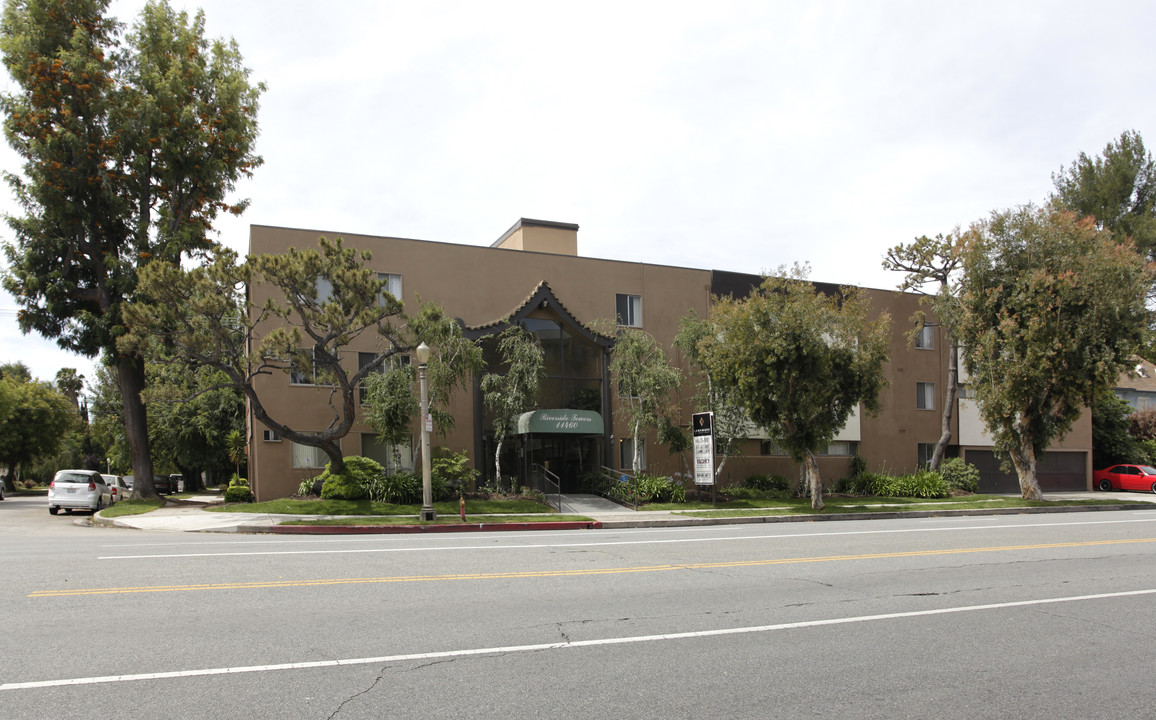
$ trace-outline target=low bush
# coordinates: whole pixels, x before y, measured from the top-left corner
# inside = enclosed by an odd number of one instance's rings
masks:
[[[431,475],[434,488],[435,499],[445,499],[436,497],[439,484],[445,488],[445,492],[450,496],[469,490],[473,485],[480,472],[469,465],[469,458],[466,453],[452,451],[445,448],[440,448],[431,455]]]
[[[884,497],[904,497],[941,498],[950,496],[948,485],[938,473],[928,470],[921,470],[913,474],[896,476],[879,473],[864,472],[857,476],[841,480],[835,491],[856,495],[866,495]]]
[[[423,501],[422,494],[422,480],[413,473],[405,471],[399,471],[388,475],[384,475],[374,480],[368,487],[368,493],[371,500],[399,504],[419,504]],[[452,498],[453,494],[443,478],[431,476],[431,488],[434,502],[438,502],[447,500]]]
[[[250,488],[245,485],[231,485],[224,491],[224,500],[231,503],[242,502],[253,502],[253,496]]]
[[[790,499],[794,497],[793,491],[786,489],[772,489],[766,490],[749,487],[745,486],[730,487],[724,490],[726,495],[732,499],[741,500],[781,500]]]
[[[320,475],[312,478],[308,478],[302,481],[299,486],[297,491],[297,495],[302,497],[311,496],[315,496],[319,497],[323,486],[324,481]]]
[[[757,491],[791,491],[789,480],[784,476],[772,474],[755,474],[748,477],[744,482],[742,487]]]
[[[325,499],[356,500],[365,498],[367,494],[366,488],[350,476],[344,473],[331,474],[328,470],[320,476],[323,478],[320,498]]]
[[[239,476],[235,474],[231,478],[229,484],[230,487],[239,486],[244,487],[248,487],[249,483],[248,479]]]
[[[955,490],[973,493],[978,493],[980,474],[978,469],[961,458],[952,458],[941,463],[937,472],[951,490]]]
[[[686,503],[686,493],[684,487],[669,477],[641,474],[635,479],[616,483],[611,486],[608,493],[612,500],[627,504],[655,502],[660,503]]]
[[[341,473],[333,473],[328,463],[324,472],[314,480],[314,487],[317,479],[321,481],[320,498],[327,499],[359,500],[369,496],[369,487],[385,474],[381,464],[372,459],[359,456],[351,456],[343,459],[343,469]]]

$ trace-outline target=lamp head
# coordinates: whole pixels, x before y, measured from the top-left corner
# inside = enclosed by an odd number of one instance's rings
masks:
[[[415,349],[416,357],[419,365],[426,365],[430,355],[430,347],[423,342]]]

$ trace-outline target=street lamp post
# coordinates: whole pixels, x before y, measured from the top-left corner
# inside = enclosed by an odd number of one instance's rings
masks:
[[[429,434],[432,429],[432,421],[429,411],[427,369],[427,364],[430,354],[430,349],[423,341],[415,350],[417,356],[420,391],[421,443],[423,498],[423,503],[420,515],[420,521],[434,521],[437,517],[432,505],[432,479]]]

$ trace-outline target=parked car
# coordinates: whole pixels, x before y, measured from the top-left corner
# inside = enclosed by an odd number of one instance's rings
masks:
[[[1101,491],[1120,490],[1129,490],[1156,493],[1156,468],[1145,465],[1136,465],[1125,464],[1111,466],[1105,469],[1094,471],[1093,476],[1094,485]]]
[[[54,515],[63,507],[69,514],[74,509],[87,509],[95,513],[112,503],[111,491],[104,478],[98,472],[85,470],[62,470],[57,472],[49,486],[48,495],[49,513]]]
[[[128,485],[123,477],[116,475],[101,474],[110,488],[112,499],[110,505],[128,498],[131,493],[131,486]]]
[[[171,494],[175,492],[176,484],[170,481],[170,476],[160,475],[153,475],[154,490],[159,494]],[[123,477],[130,491],[134,488],[134,475],[127,475]]]

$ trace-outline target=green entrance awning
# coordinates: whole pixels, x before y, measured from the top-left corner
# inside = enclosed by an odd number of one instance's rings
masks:
[[[524,413],[517,418],[514,434],[558,434],[581,435],[602,435],[604,431],[603,419],[599,413],[592,411],[561,409],[546,409]]]

